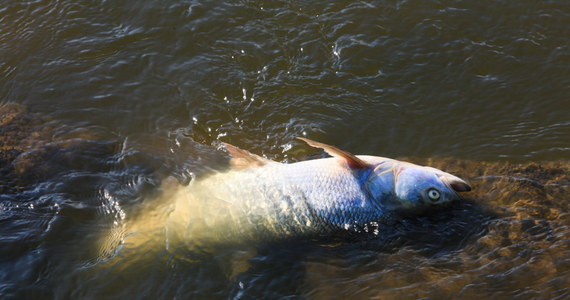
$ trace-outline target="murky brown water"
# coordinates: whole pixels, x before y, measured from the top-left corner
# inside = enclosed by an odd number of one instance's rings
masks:
[[[570,297],[570,166],[570,5],[564,1],[313,1],[309,3],[248,1],[9,1],[0,5],[0,291],[2,298],[64,299],[121,298],[243,299],[432,298],[562,299]],[[225,155],[211,146],[223,140],[279,161],[295,161],[319,154],[293,138],[302,134],[357,153],[399,157],[437,167],[470,180],[475,188],[465,202],[427,216],[414,216],[380,226],[378,235],[257,245],[251,249],[229,247],[206,257],[151,249],[133,263],[104,263],[97,241],[153,203],[162,179],[171,174],[184,182],[206,171],[226,167]]]

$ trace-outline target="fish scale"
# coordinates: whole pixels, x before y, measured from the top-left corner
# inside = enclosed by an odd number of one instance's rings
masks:
[[[289,237],[312,235],[325,235],[348,230],[353,231],[370,222],[378,222],[395,212],[417,212],[429,207],[439,206],[462,198],[457,192],[469,191],[469,185],[457,177],[436,169],[376,156],[356,156],[332,146],[304,139],[311,146],[322,148],[334,157],[285,164],[271,161],[228,144],[224,144],[232,157],[230,163],[233,167],[223,172],[216,172],[192,182],[187,186],[165,187],[165,196],[172,207],[164,222],[167,244],[184,244],[190,249],[202,249],[230,243],[273,241]],[[143,219],[132,228],[144,227],[145,223]],[[132,237],[133,244],[142,243]]]
[[[193,209],[186,214],[196,217],[188,219],[183,229],[189,240],[205,239],[211,242],[271,239],[304,234],[319,234],[346,229],[348,225],[362,224],[380,219],[384,213],[364,191],[361,185],[363,172],[353,172],[335,158],[328,158],[289,164],[271,163],[261,167],[217,173],[193,183],[187,188],[180,190],[177,196],[177,203],[193,203]]]

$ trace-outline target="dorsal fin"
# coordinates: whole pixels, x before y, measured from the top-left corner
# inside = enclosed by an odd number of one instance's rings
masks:
[[[300,137],[296,138],[305,142],[309,145],[316,148],[321,148],[331,156],[344,159],[349,167],[352,169],[364,169],[370,167],[370,164],[350,153],[333,146],[318,142],[306,138]]]
[[[270,160],[254,154],[246,150],[241,149],[228,143],[222,142],[231,157],[230,164],[233,168],[237,168],[240,169],[250,167],[261,167],[272,161]]]

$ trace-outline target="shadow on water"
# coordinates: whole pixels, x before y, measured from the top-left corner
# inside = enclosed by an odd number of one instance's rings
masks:
[[[236,277],[231,292],[231,299],[295,299],[308,292],[304,282],[311,280],[312,266],[332,263],[341,264],[345,269],[354,266],[365,266],[378,263],[379,256],[389,257],[395,256],[404,249],[425,260],[444,260],[460,251],[467,245],[485,235],[490,221],[498,217],[496,213],[472,200],[465,200],[454,204],[444,210],[436,210],[415,216],[396,216],[385,222],[369,224],[356,233],[314,238],[310,241],[290,241],[260,246],[256,256],[249,260],[249,269]],[[279,277],[283,280],[274,280]]]

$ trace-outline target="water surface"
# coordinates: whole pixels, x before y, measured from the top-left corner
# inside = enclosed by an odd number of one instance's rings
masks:
[[[314,1],[303,3],[288,1],[36,1],[8,1],[0,7],[0,103],[2,107],[0,151],[0,295],[4,298],[64,299],[119,298],[249,299],[262,298],[447,298],[451,297],[540,298],[567,298],[570,284],[569,222],[570,86],[570,5],[565,1]],[[292,241],[285,244],[256,245],[255,249],[230,249],[198,259],[191,253],[151,252],[146,262],[97,269],[101,256],[94,242],[131,218],[158,194],[161,180],[172,174],[184,183],[210,170],[224,170],[227,157],[215,148],[219,141],[229,142],[277,161],[295,162],[320,153],[294,140],[295,136],[305,136],[339,146],[354,153],[402,157],[441,168],[471,180],[475,188],[470,200],[429,216],[407,218],[380,227],[377,234],[338,240]],[[229,261],[244,270],[232,276],[225,266]]]

